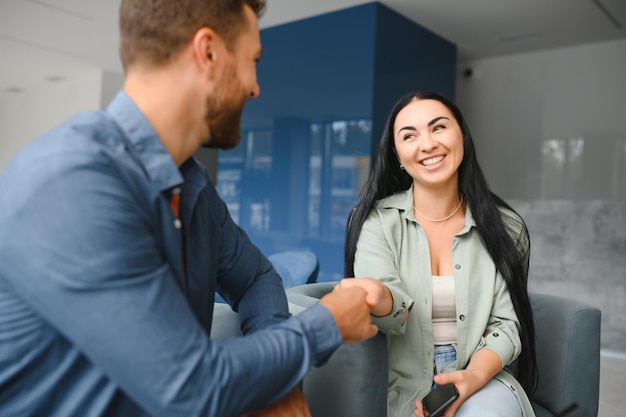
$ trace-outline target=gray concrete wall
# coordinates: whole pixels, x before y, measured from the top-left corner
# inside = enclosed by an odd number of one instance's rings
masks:
[[[569,297],[594,305],[602,310],[602,321],[601,342],[604,349],[626,353],[626,202],[599,201],[537,200],[533,201],[521,200],[509,200],[509,202],[526,220],[531,238],[531,260],[529,282],[531,291]]]

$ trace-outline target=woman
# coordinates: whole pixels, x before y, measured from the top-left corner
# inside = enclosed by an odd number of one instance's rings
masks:
[[[389,378],[388,415],[392,417],[425,416],[421,400],[436,385],[453,383],[461,396],[445,411],[445,416],[534,416],[528,397],[533,388],[536,372],[533,319],[527,291],[527,280],[530,246],[528,231],[522,218],[507,204],[490,190],[479,166],[470,132],[458,107],[445,97],[430,90],[405,95],[397,103],[390,114],[371,173],[362,193],[362,199],[349,218],[345,252],[346,276],[373,277],[341,280],[339,286],[360,285],[377,298],[378,304],[372,310],[374,321],[388,337],[390,369]]]

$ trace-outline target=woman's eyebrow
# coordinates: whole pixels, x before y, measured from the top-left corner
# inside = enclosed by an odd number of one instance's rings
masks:
[[[397,134],[404,130],[416,131],[417,129],[413,126],[405,126],[399,129],[398,128]]]
[[[451,120],[447,117],[443,116],[440,116],[435,118],[428,122],[427,126],[429,127],[433,125],[438,122],[438,121],[443,119],[447,120]],[[399,128],[396,134],[398,134],[402,131],[405,130],[416,131],[417,129],[413,126],[408,125],[403,127]]]
[[[450,119],[444,116],[440,116],[431,120],[428,124],[429,127],[436,123],[440,120],[443,119],[448,120]]]

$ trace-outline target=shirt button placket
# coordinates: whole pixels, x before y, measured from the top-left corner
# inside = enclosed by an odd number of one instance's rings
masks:
[[[461,321],[465,321],[466,316],[464,314],[460,314],[462,315],[459,315],[459,320]],[[462,268],[461,264],[455,264],[454,267],[456,270],[460,270]]]

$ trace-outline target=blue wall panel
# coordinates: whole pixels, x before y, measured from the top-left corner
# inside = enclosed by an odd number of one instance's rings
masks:
[[[373,131],[376,144],[383,130],[387,115],[397,100],[407,92],[423,89],[430,89],[438,91],[453,99],[455,98],[456,63],[456,46],[439,36],[391,10],[383,6],[378,6],[377,25],[375,72],[373,96],[373,109],[372,118],[374,122]]]
[[[266,255],[285,250],[310,249],[320,258],[320,280],[333,280],[342,277],[345,222],[350,209],[357,203],[359,191],[369,172],[371,153],[379,134],[372,135],[373,126],[382,124],[393,102],[403,93],[422,85],[449,93],[454,89],[454,54],[454,46],[377,3],[372,3],[263,30],[260,35],[264,51],[257,71],[262,95],[247,105],[242,119],[242,143],[234,150],[220,152],[218,166],[218,190],[234,217]],[[395,63],[380,61],[394,58]]]
[[[374,83],[375,35],[374,28],[377,10],[374,3],[262,30],[261,35],[263,54],[258,65],[258,78],[262,96],[249,102],[244,113],[243,128],[256,128],[271,125],[275,119],[295,118],[317,122],[321,121],[371,117],[373,81]]]

